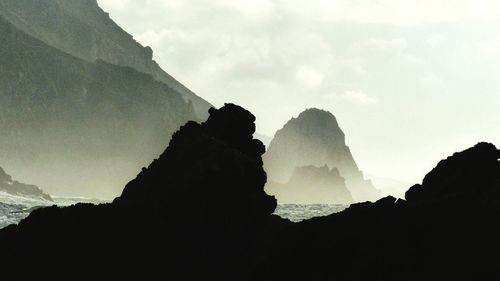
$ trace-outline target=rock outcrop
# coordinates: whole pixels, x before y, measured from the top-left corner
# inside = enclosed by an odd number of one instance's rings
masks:
[[[265,169],[268,174],[270,181],[282,183],[286,183],[290,178],[293,172],[296,167],[311,165],[320,167],[326,165],[331,168],[337,168],[341,176],[345,178],[346,184],[355,201],[374,201],[380,197],[380,193],[372,184],[369,180],[365,180],[363,174],[357,166],[348,146],[346,145],[344,134],[340,128],[335,117],[329,112],[312,108],[301,113],[297,118],[293,118],[285,124],[283,128],[277,131],[264,157]]]
[[[114,201],[115,204],[129,208],[136,206],[152,208],[164,212],[179,210],[191,205],[190,210],[184,210],[185,214],[192,213],[196,216],[207,216],[207,221],[214,217],[225,217],[224,221],[239,220],[246,221],[256,219],[261,220],[266,219],[276,209],[276,200],[264,192],[264,186],[266,182],[266,174],[263,169],[261,156],[265,151],[265,147],[259,140],[253,139],[255,117],[249,112],[234,104],[227,104],[223,107],[218,109],[211,108],[208,120],[202,124],[191,121],[181,127],[179,131],[175,133],[166,151],[146,169],[125,187],[121,196]]]
[[[153,54],[151,48],[142,46],[112,20],[107,13],[100,9],[96,0],[0,0],[0,14],[13,25],[33,37],[57,49],[89,62],[94,62],[101,60],[114,65],[130,67],[140,72],[152,75],[156,79],[182,95],[185,100],[192,103],[197,119],[205,120],[210,104],[195,94],[164,71],[159,66],[152,58]]]
[[[0,167],[0,192],[5,192],[9,194],[18,196],[34,198],[35,199],[40,199],[48,201],[53,201],[50,195],[45,193],[38,187],[34,185],[23,184],[23,183],[13,180],[11,176],[9,175]]]
[[[228,104],[220,109],[211,109],[209,119],[203,124],[189,122],[174,134],[170,144],[163,154],[126,186],[122,195],[111,204],[94,205],[82,204],[65,208],[54,207],[36,210],[17,226],[12,226],[0,231],[0,242],[3,246],[0,264],[7,266],[2,271],[2,276],[17,277],[22,280],[35,276],[50,266],[57,265],[58,276],[82,279],[95,277],[98,271],[100,278],[112,278],[116,280],[128,280],[132,278],[188,280],[216,277],[220,280],[251,280],[266,251],[276,229],[288,223],[272,214],[276,206],[276,200],[263,191],[266,179],[261,156],[266,150],[261,142],[252,138],[255,128],[253,115],[238,106]],[[65,251],[70,246],[72,251]]]
[[[498,279],[500,275],[497,269],[496,253],[500,250],[500,199],[498,190],[500,190],[500,151],[491,144],[481,143],[471,148],[456,154],[443,161],[425,177],[423,183],[412,188],[407,195],[408,201],[387,197],[373,203],[358,203],[340,213],[299,223],[278,233],[277,243],[273,244],[270,257],[262,275],[268,280],[369,280],[469,280]]]
[[[487,143],[480,143],[475,146],[462,152],[453,155],[442,161],[429,173],[424,178],[422,184],[413,185],[406,193],[405,198],[411,203],[416,203],[442,200],[449,197],[460,198],[465,198],[469,197],[474,198],[483,197],[486,201],[490,195],[496,194],[500,195],[500,166],[499,162],[500,156],[500,151],[493,144]]]
[[[276,205],[274,198],[264,194],[265,175],[261,158],[264,148],[261,142],[252,138],[254,117],[247,111],[235,105],[226,105],[218,110],[212,109],[207,122],[201,124],[189,122],[174,135],[166,151],[126,186],[122,195],[112,203],[99,205],[81,204],[65,208],[54,207],[38,209],[17,226],[10,226],[0,231],[2,277],[8,280],[33,280],[53,268],[57,268],[57,274],[50,275],[53,280],[86,280],[98,278],[108,280],[197,280],[206,279],[229,280],[376,280],[496,280],[500,278],[496,256],[500,249],[500,236],[499,151],[491,144],[479,144],[440,163],[410,195],[408,201],[387,197],[374,202],[357,203],[342,212],[293,224],[271,215]]]
[[[340,175],[336,168],[330,169],[326,165],[322,167],[310,166],[296,167],[289,181],[285,184],[281,184],[269,181],[266,185],[266,192],[275,196],[280,204],[337,204],[348,205],[353,203],[353,199],[345,184],[345,180]]]
[[[44,186],[49,193],[70,196],[82,196],[96,198],[114,198],[121,192],[128,179],[132,178],[145,165],[162,152],[172,133],[189,120],[198,120],[192,102],[186,101],[181,94],[150,76],[133,69],[107,63],[103,61],[89,62],[68,54],[28,35],[5,19],[0,13],[0,96],[0,152],[3,168],[19,173],[24,180]],[[15,1],[16,3],[37,6],[47,2],[55,3],[64,1]],[[0,1],[4,5],[13,1]]]

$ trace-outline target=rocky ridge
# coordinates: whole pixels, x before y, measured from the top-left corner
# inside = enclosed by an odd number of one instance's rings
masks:
[[[153,59],[153,50],[149,47],[145,47],[135,41],[133,37],[116,24],[98,5],[97,0],[0,0],[0,14],[15,27],[29,35],[57,49],[89,62],[94,62],[101,60],[114,65],[130,67],[140,72],[152,75],[156,79],[182,95],[185,100],[191,102],[197,116],[201,121],[207,118],[207,111],[211,105],[206,101],[199,97],[163,70]]]
[[[191,102],[186,102],[182,95],[152,77],[128,67],[117,66],[103,61],[89,62],[68,54],[26,34],[0,15],[0,36],[3,40],[0,46],[0,133],[0,152],[3,168],[18,171],[23,179],[47,187],[47,192],[71,196],[80,196],[98,198],[113,198],[121,192],[126,181],[163,150],[165,144],[176,130],[188,120],[199,120]],[[53,177],[54,171],[58,171],[61,176]]]
[[[4,192],[8,193],[12,195],[27,197],[33,198],[37,198],[48,201],[53,201],[50,195],[45,193],[38,187],[34,185],[23,184],[23,183],[13,180],[11,176],[9,175],[0,167],[0,192]]]

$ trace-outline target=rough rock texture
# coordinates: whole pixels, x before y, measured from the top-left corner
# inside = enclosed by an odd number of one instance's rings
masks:
[[[340,175],[336,168],[330,169],[326,165],[322,167],[310,166],[296,167],[290,179],[286,184],[282,184],[271,182],[267,183],[266,188],[266,192],[275,196],[280,204],[339,204],[348,205],[353,203],[353,199],[345,184],[345,180]]]
[[[197,120],[192,104],[185,101],[179,93],[148,75],[127,67],[116,66],[100,61],[91,63],[67,54],[25,34],[6,20],[0,15],[0,97],[0,152],[3,167],[16,173],[25,180],[46,187],[48,192],[71,196],[83,196],[97,198],[113,198],[121,192],[127,180],[135,176],[141,168],[162,152],[172,133],[189,120]]]
[[[45,193],[38,187],[34,185],[29,185],[21,183],[12,179],[13,178],[9,175],[0,167],[0,192],[5,192],[14,195],[43,199],[43,200],[52,201],[52,199],[49,195]]]
[[[94,62],[98,60],[102,60],[111,64],[130,67],[147,74],[151,74],[155,79],[164,83],[169,87],[180,93],[185,99],[191,101],[199,120],[205,120],[210,104],[196,95],[160,68],[156,62],[152,60],[153,53],[150,47],[144,47],[134,40],[131,35],[126,32],[110,19],[108,14],[100,9],[96,0],[0,0],[0,14],[17,28],[53,47],[89,62]]]
[[[284,125],[276,134],[264,156],[265,168],[268,174],[270,181],[285,183],[289,180],[295,167],[311,165],[320,167],[326,165],[331,168],[337,168],[341,176],[345,178],[347,186],[355,201],[366,201],[375,200],[380,197],[380,193],[372,184],[369,180],[365,180],[362,173],[357,166],[348,147],[345,142],[345,137],[337,122],[335,117],[329,112],[312,108],[301,113],[297,118],[293,118]]]

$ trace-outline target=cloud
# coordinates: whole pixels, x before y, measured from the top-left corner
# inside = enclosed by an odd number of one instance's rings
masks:
[[[500,55],[500,34],[483,40],[477,43],[478,48],[480,52],[481,53],[489,57],[496,56]]]
[[[431,36],[426,40],[426,42],[427,44],[432,47],[435,47],[441,44],[442,44],[445,39],[444,35],[440,34],[435,34]]]
[[[312,67],[306,66],[300,66],[297,70],[296,75],[299,82],[308,88],[316,88],[320,86],[323,82],[324,78],[324,74],[316,69]]]
[[[359,90],[357,91],[347,90],[349,91],[345,91],[341,96],[340,94],[340,99],[345,101],[363,104],[373,104],[378,103],[378,99],[375,98],[368,95],[364,92]]]
[[[405,39],[401,38],[394,38],[390,39],[380,38],[370,38],[356,44],[355,43],[354,49],[361,51],[366,51],[371,52],[376,51],[394,54],[395,53],[399,53],[403,51],[408,47],[408,43]]]
[[[484,0],[292,0],[97,0],[114,20],[142,44],[151,46],[156,60],[163,69],[201,96],[217,106],[227,102],[237,103],[247,108],[257,116],[257,128],[260,133],[271,135],[292,117],[309,107],[319,107],[331,111],[338,118],[361,167],[370,170],[379,169],[400,174],[409,174],[405,167],[424,166],[425,158],[407,157],[408,147],[419,147],[429,134],[446,139],[464,128],[484,124],[485,135],[497,131],[499,116],[500,97],[495,74],[500,72],[500,37],[496,27],[500,22],[500,1]],[[380,155],[391,154],[401,156],[393,162],[379,163]],[[391,136],[391,143],[379,136]]]

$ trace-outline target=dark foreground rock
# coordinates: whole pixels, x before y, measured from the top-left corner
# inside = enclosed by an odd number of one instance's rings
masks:
[[[358,203],[340,213],[295,224],[271,215],[276,205],[275,199],[264,193],[265,173],[262,167],[263,144],[251,137],[254,131],[254,117],[247,111],[234,105],[227,105],[218,110],[213,109],[207,122],[200,124],[189,122],[174,135],[167,150],[125,187],[122,195],[111,204],[98,205],[82,204],[66,208],[54,207],[36,210],[17,226],[10,226],[0,232],[2,278],[6,280],[30,280],[44,278],[55,280],[498,280],[499,228],[500,203],[496,194],[499,187],[499,152],[492,145],[481,144],[441,162],[406,201],[388,197],[373,203]]]
[[[500,248],[500,198],[497,193],[500,188],[500,174],[499,151],[491,144],[482,143],[442,161],[425,178],[423,183],[412,188],[407,194],[408,201],[387,197],[373,203],[356,204],[341,213],[296,224],[285,229],[273,245],[269,259],[262,275],[268,280],[485,280],[498,280],[500,273],[498,269],[498,255]]]
[[[212,109],[208,120],[202,124],[188,122],[173,136],[169,146],[164,153],[125,187],[123,194],[112,203],[99,205],[81,204],[66,208],[54,207],[36,210],[17,226],[10,226],[0,232],[0,242],[3,251],[0,258],[1,276],[8,276],[7,280],[26,280],[46,274],[52,278],[93,280],[97,277],[113,280],[127,280],[135,278],[139,280],[193,280],[207,276],[216,277],[223,280],[252,279],[252,274],[267,254],[271,235],[280,224],[281,218],[272,215],[276,206],[276,200],[263,191],[266,179],[261,156],[266,150],[260,141],[253,139],[255,117],[249,112],[237,106],[229,104],[218,110]]]

